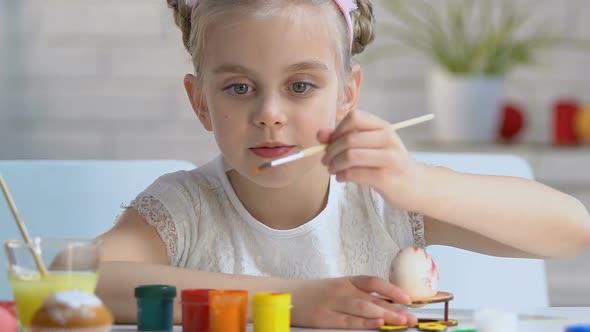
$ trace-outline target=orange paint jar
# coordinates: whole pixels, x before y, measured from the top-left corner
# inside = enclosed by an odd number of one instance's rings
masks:
[[[248,309],[248,292],[244,290],[212,290],[209,294],[210,326],[210,332],[246,332]]]

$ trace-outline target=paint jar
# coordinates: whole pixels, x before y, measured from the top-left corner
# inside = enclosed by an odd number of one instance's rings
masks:
[[[570,325],[565,327],[565,332],[590,332],[590,324],[578,324],[574,325]]]
[[[579,104],[574,100],[569,100],[565,99],[557,102],[554,107],[554,144],[559,145],[574,145],[578,143],[575,125],[575,119],[580,108]]]
[[[286,332],[290,331],[291,303],[291,294],[287,293],[257,293],[253,298],[253,312],[254,332]]]
[[[209,294],[210,326],[210,332],[245,332],[246,330],[248,315],[248,292],[244,290],[211,290]]]
[[[210,332],[209,293],[211,289],[184,289],[181,293],[182,319],[183,332]]]
[[[176,295],[176,287],[167,285],[144,285],[135,288],[135,296],[137,300],[137,322],[139,331],[172,331],[174,322],[173,307],[173,302]]]

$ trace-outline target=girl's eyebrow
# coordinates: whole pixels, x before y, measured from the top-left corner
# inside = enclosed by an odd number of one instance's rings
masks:
[[[316,70],[329,71],[327,65],[321,62],[317,61],[304,61],[288,66],[286,69],[287,72],[293,72],[307,70]],[[244,74],[248,75],[254,73],[246,67],[239,65],[230,63],[222,64],[215,68],[213,72],[217,74],[222,73],[231,73]]]
[[[305,61],[303,62],[297,63],[292,65],[288,67],[286,71],[292,72],[296,71],[309,70],[316,70],[329,71],[327,66],[325,64],[318,61]]]
[[[224,63],[226,64],[222,64],[215,68],[213,72],[217,74],[222,73],[228,73],[247,74],[251,74],[252,72],[248,69],[240,65],[228,63]]]

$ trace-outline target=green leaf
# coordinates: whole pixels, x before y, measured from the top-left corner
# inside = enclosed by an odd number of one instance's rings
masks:
[[[519,10],[512,0],[382,0],[382,6],[392,19],[378,25],[378,31],[390,45],[377,48],[368,58],[384,57],[402,53],[404,46],[407,50],[420,53],[452,73],[503,75],[517,66],[534,64],[539,51],[559,45],[568,45],[586,49],[590,48],[590,42],[566,40],[552,33],[538,29],[531,35],[522,38],[522,30],[530,21],[533,9]],[[538,26],[544,28],[547,23],[541,22]]]

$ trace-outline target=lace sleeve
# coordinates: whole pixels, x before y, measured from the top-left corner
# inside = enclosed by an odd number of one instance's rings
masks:
[[[146,195],[140,195],[130,203],[128,207],[131,207],[137,210],[140,215],[145,219],[147,223],[151,225],[155,228],[166,247],[168,256],[172,265],[176,265],[178,261],[178,235],[175,224],[169,212],[162,203],[162,202],[152,196]]]
[[[387,230],[400,248],[414,246],[425,247],[426,243],[424,235],[424,230],[423,215],[418,213],[403,211],[391,206],[385,202],[381,195],[374,190],[369,188],[369,204],[372,204],[379,219],[384,223]]]
[[[200,197],[198,188],[193,181],[191,172],[185,171],[179,171],[162,175],[135,197],[127,207],[135,208],[147,223],[155,228],[166,248],[171,266],[183,267],[187,264],[191,251],[195,244],[198,237],[198,223],[200,212]]]
[[[424,232],[424,215],[419,213],[413,212],[408,212],[408,219],[410,224],[412,228],[412,232],[414,240],[416,246],[418,246],[422,248],[426,247],[426,244]]]

